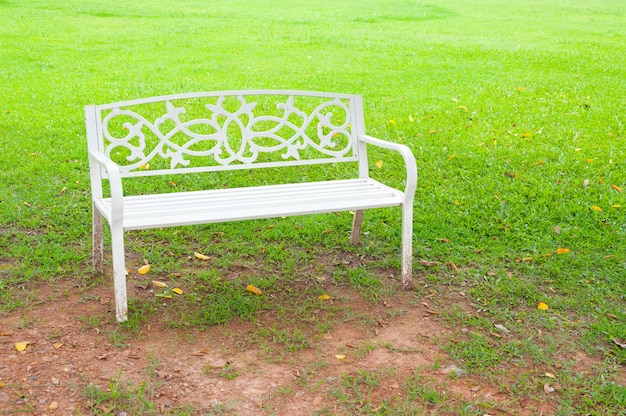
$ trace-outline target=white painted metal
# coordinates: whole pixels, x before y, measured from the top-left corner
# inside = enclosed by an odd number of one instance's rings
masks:
[[[124,246],[124,232],[129,230],[343,211],[355,211],[350,242],[359,243],[363,209],[402,206],[402,280],[404,285],[410,285],[412,265],[412,224],[413,202],[417,181],[417,171],[414,157],[408,147],[365,135],[362,103],[359,95],[336,94],[300,91],[234,91],[182,94],[85,107],[93,206],[93,258],[95,267],[103,272],[103,217],[109,223],[112,239],[112,252],[117,321],[127,320],[126,277]],[[122,182],[125,177],[258,168],[278,169],[283,166],[357,162],[358,174],[354,179],[221,189],[141,195],[124,195]],[[367,156],[367,144],[401,152],[406,171],[405,190],[397,190],[370,178]],[[201,103],[208,115],[185,117],[190,100]],[[149,163],[159,164],[164,159],[168,166],[145,170]],[[104,197],[103,180],[108,180],[110,196]],[[267,101],[271,96],[275,110],[267,109]],[[164,112],[154,115],[155,105]],[[266,107],[257,111],[262,100]],[[126,156],[121,163],[118,152]],[[307,106],[309,98],[316,104]],[[152,112],[142,111],[149,106]]]

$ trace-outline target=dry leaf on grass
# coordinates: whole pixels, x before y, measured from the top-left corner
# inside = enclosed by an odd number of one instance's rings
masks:
[[[263,292],[258,288],[255,286],[251,284],[249,284],[246,288],[246,290],[257,295],[262,295]]]
[[[626,349],[626,342],[625,340],[617,339],[619,338],[614,338],[613,340],[616,345],[623,349]]]
[[[202,260],[204,261],[209,260],[209,256],[207,256],[198,252],[194,252],[194,255],[197,259]]]
[[[138,269],[137,272],[142,275],[143,275],[147,274],[150,270],[151,266],[150,264],[146,264]]]

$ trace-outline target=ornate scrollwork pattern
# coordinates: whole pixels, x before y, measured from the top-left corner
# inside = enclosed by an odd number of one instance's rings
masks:
[[[296,163],[303,160],[348,158],[354,156],[350,102],[344,99],[315,97],[317,101],[313,104],[307,101],[307,97],[282,96],[277,104],[276,96],[270,98],[274,104],[268,104],[268,96],[219,96],[210,103],[186,100],[165,100],[165,109],[155,113],[153,104],[151,112],[143,111],[140,106],[114,108],[103,117],[102,130],[105,141],[105,153],[119,164],[128,172],[158,161],[167,161],[166,169],[178,169],[192,166],[197,159],[202,166],[239,164],[248,165],[256,163]]]

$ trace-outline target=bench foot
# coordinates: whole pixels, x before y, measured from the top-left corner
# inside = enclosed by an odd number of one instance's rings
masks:
[[[361,242],[361,234],[363,218],[363,210],[357,210],[354,212],[352,228],[349,242],[354,245],[359,245]]]
[[[405,289],[409,289],[413,287],[412,278],[412,250],[413,228],[413,212],[412,205],[403,205],[402,211],[402,284]]]
[[[95,270],[100,273],[104,273],[103,236],[103,218],[100,212],[94,206],[92,209],[92,263]]]
[[[112,246],[114,282],[114,287],[116,311],[116,318],[119,323],[127,321],[127,312],[128,308],[127,303],[127,295],[126,274],[124,248],[124,239],[122,230],[112,230]]]

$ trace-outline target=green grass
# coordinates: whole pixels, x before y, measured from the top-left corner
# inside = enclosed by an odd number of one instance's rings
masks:
[[[498,366],[550,364],[568,365],[559,352],[583,350],[605,363],[608,369],[626,364],[626,353],[611,340],[626,339],[626,192],[626,140],[625,121],[626,12],[620,2],[597,0],[501,2],[497,0],[420,2],[400,0],[266,2],[184,0],[172,4],[158,0],[129,1],[0,1],[0,198],[0,312],[28,307],[38,283],[74,279],[86,286],[98,281],[90,266],[90,195],[82,106],[176,92],[255,88],[305,89],[363,93],[368,134],[409,145],[415,154],[420,172],[414,223],[416,302],[427,293],[463,292],[472,310],[448,308],[441,318],[453,328],[470,328],[451,339],[445,349],[471,372],[497,378]],[[375,271],[399,268],[399,210],[386,209],[366,213],[364,244],[356,249],[345,244],[351,218],[345,214],[130,233],[128,247],[138,261],[149,260],[160,277],[184,286],[186,295],[168,302],[132,300],[130,313],[137,321],[109,334],[113,343],[122,345],[141,328],[142,320],[165,313],[173,327],[218,325],[233,319],[254,320],[265,311],[279,312],[280,322],[288,323],[318,307],[301,300],[317,298],[316,281],[323,278],[354,287],[371,302],[396,290]],[[571,371],[558,413],[606,413],[624,407],[624,387],[611,383],[612,371],[599,371],[587,379]],[[307,347],[311,331],[276,326],[259,335],[259,343],[281,343],[294,350]],[[284,298],[286,303],[268,303],[240,290],[251,282]],[[195,271],[187,258],[195,250],[216,257],[210,270]],[[386,157],[377,174],[400,183],[397,161],[373,152],[373,158]],[[367,260],[360,268],[341,264],[342,251]],[[245,278],[217,279],[237,267],[251,272]],[[446,397],[422,389],[422,400],[446,401]],[[512,332],[497,338],[492,325],[502,324]],[[288,288],[293,281],[309,292],[300,297]],[[419,266],[418,258],[438,262],[436,267]],[[535,309],[540,300],[550,305],[546,312]],[[331,308],[324,313],[342,315]]]

